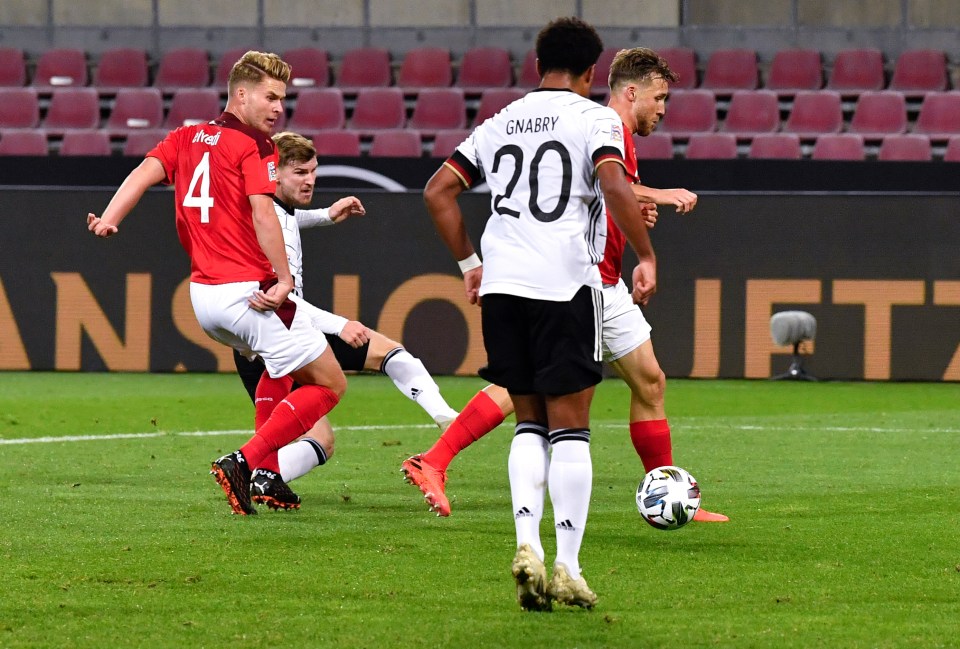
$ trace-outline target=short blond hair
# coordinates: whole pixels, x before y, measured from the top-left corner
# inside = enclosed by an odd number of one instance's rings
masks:
[[[675,82],[680,78],[669,66],[667,62],[654,51],[643,47],[619,50],[611,63],[608,79],[609,88],[615,92],[629,83],[638,83],[652,80],[659,77],[669,82]]]
[[[313,143],[311,140],[299,134],[293,132],[285,131],[273,135],[272,138],[278,149],[279,157],[279,164],[281,167],[288,164],[303,163],[308,162],[316,157],[317,153]]]
[[[232,95],[237,84],[246,83],[256,84],[262,81],[266,76],[287,83],[291,75],[291,66],[280,58],[277,54],[250,50],[246,52],[232,67],[228,80],[228,93]]]

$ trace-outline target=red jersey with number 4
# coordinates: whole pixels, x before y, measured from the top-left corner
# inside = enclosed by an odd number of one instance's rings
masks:
[[[606,285],[616,284],[622,276],[622,261],[626,240],[625,236],[617,226],[607,209],[607,237],[603,260],[599,265],[602,283]],[[628,182],[635,183],[639,181],[638,168],[634,143],[629,129],[625,123],[623,127],[624,139],[624,162]]]
[[[158,158],[166,172],[166,184],[175,184],[176,222],[179,239],[191,260],[191,281],[203,284],[220,284],[244,281],[262,281],[275,278],[275,274],[259,244],[254,227],[249,196],[262,194],[272,196],[276,188],[278,156],[276,147],[268,135],[243,123],[233,114],[226,112],[211,122],[175,129],[146,156]]]

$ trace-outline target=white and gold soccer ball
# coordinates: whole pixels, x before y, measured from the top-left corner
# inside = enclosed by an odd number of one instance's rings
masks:
[[[636,492],[636,503],[640,514],[646,522],[657,529],[666,530],[678,529],[691,521],[699,508],[701,499],[700,489],[695,478],[683,468],[672,466],[662,466],[651,470],[645,475]]]

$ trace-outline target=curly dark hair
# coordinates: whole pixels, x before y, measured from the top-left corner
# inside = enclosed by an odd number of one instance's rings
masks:
[[[539,32],[536,42],[536,53],[542,75],[551,71],[565,71],[579,77],[592,65],[596,63],[603,49],[603,44],[601,38],[592,26],[576,17],[561,17],[552,21]]]

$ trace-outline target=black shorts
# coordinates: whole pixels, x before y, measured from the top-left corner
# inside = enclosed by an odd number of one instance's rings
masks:
[[[504,294],[486,294],[482,301],[482,329],[488,365],[478,371],[481,377],[516,394],[562,395],[575,393],[597,384],[602,380],[601,345],[602,321],[602,298],[599,290],[583,286],[569,302],[537,300]]]
[[[335,335],[325,334],[328,343],[342,369],[346,371],[363,371],[369,349],[369,342],[358,348],[354,348]],[[251,399],[255,403],[255,394],[258,383],[266,366],[259,357],[252,361],[234,350],[234,361],[239,375]],[[299,386],[295,384],[294,389]]]

